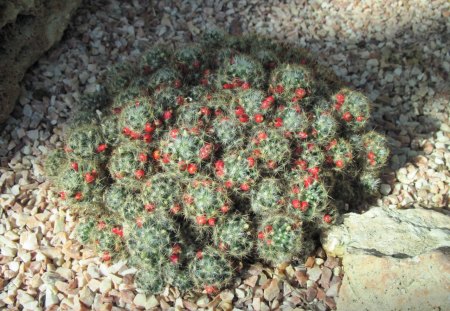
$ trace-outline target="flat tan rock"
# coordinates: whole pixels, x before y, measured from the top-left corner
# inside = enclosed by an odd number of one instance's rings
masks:
[[[411,311],[436,310],[446,310],[450,304],[450,263],[449,259],[450,250],[436,251],[406,259],[400,259],[389,256],[379,257],[368,254],[349,254],[344,257],[345,274],[337,302],[337,309],[349,311],[376,310],[407,310]]]

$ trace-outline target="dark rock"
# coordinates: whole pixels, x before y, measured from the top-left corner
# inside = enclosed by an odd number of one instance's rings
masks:
[[[18,0],[14,1],[0,0],[0,70],[1,74],[0,79],[0,123],[4,122],[12,111],[21,91],[19,84],[28,68],[39,59],[39,57],[61,39],[63,33],[69,22],[72,15],[81,4],[81,0],[62,1],[58,0]]]

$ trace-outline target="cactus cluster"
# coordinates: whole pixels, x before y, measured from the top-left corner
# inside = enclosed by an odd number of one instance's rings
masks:
[[[336,222],[349,204],[354,205],[376,194],[379,172],[389,155],[385,137],[368,128],[371,104],[364,95],[343,85],[325,69],[319,66],[307,52],[293,45],[277,43],[254,35],[234,37],[213,29],[205,33],[199,44],[182,47],[175,51],[163,46],[157,46],[146,52],[138,62],[121,63],[107,71],[102,88],[96,93],[83,98],[87,113],[80,113],[68,128],[64,148],[49,155],[46,166],[48,175],[54,182],[60,196],[79,217],[78,235],[81,243],[95,246],[104,261],[126,258],[130,264],[138,268],[135,286],[144,291],[161,292],[168,283],[182,290],[199,289],[211,294],[230,283],[238,268],[249,260],[261,259],[274,265],[297,258],[311,242],[311,236],[319,230]]]

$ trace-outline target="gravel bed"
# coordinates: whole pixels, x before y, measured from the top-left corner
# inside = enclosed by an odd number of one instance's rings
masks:
[[[182,296],[176,289],[168,288],[160,296],[146,295],[135,290],[132,280],[136,270],[127,267],[123,261],[109,266],[73,239],[75,223],[69,207],[57,200],[44,176],[42,162],[49,150],[62,145],[61,136],[68,118],[75,111],[81,94],[94,91],[100,82],[101,74],[112,64],[138,56],[148,46],[157,42],[188,43],[205,28],[213,26],[222,27],[236,33],[256,32],[282,40],[296,42],[314,52],[322,64],[330,68],[351,86],[363,90],[373,102],[373,126],[388,135],[392,151],[391,160],[383,175],[380,199],[373,204],[395,208],[426,207],[449,213],[450,157],[450,90],[449,86],[450,56],[450,5],[447,0],[425,1],[349,1],[260,1],[252,0],[230,1],[217,0],[195,1],[116,1],[93,0],[86,1],[73,20],[62,41],[42,58],[26,74],[19,103],[8,122],[0,128],[0,309],[17,310],[127,310],[131,309],[198,310],[216,307],[220,310],[321,310],[334,309],[343,273],[339,259],[326,256],[321,247],[304,262],[272,268],[259,264],[252,265],[232,287],[213,297],[202,294]]]

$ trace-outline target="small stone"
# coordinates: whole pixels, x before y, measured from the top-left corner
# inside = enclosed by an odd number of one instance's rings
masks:
[[[337,266],[338,267],[333,268],[333,275],[335,276],[339,276],[341,272],[341,267]]]
[[[316,258],[315,260],[315,264],[319,266],[323,264],[324,262],[325,261],[321,258]]]
[[[391,191],[392,190],[390,185],[388,184],[381,184],[380,187],[380,193],[384,195],[389,195]]]
[[[112,287],[112,283],[110,279],[108,278],[106,278],[102,280],[100,287],[100,291],[103,295],[104,294],[110,291]]]
[[[242,299],[246,297],[246,293],[243,289],[237,288],[235,290],[236,296],[240,299]]]
[[[39,130],[29,130],[31,131],[27,131],[27,135],[30,139],[34,141],[39,139]]]
[[[315,266],[312,268],[307,270],[307,273],[309,277],[309,279],[315,282],[319,279],[322,273],[322,271],[319,266]]]
[[[306,291],[306,299],[308,302],[312,302],[316,297],[317,293],[317,289],[313,287],[309,287]]]
[[[279,283],[277,279],[272,279],[269,286],[264,290],[264,297],[266,301],[271,301],[277,297],[280,291],[280,289],[278,285]]]
[[[84,303],[85,305],[90,306],[93,304],[94,300],[95,297],[93,292],[88,288],[90,287],[85,286],[79,293],[79,297],[80,301]]]
[[[322,270],[322,274],[320,279],[319,284],[325,289],[329,288],[330,284],[330,280],[332,276],[332,271],[331,269],[327,267],[323,267]]]
[[[245,284],[252,288],[255,287],[256,284],[258,280],[258,275],[254,275],[248,278],[249,279],[244,280],[244,284]]]
[[[307,258],[305,265],[306,267],[311,268],[313,267],[315,262],[315,258],[311,256]]]
[[[427,141],[426,142],[423,147],[423,149],[424,153],[428,155],[432,153],[434,148],[433,144],[431,142]]]
[[[335,300],[331,297],[326,297],[325,299],[325,303],[331,310],[335,310],[336,309],[336,305]]]
[[[329,256],[328,256],[326,261],[325,261],[324,265],[329,268],[332,269],[338,266],[339,264],[339,259],[337,257]]]
[[[299,270],[300,271],[296,271],[295,275],[298,282],[299,282],[300,286],[305,287],[308,279],[308,277],[305,271]]]
[[[20,237],[20,244],[22,245],[23,249],[33,251],[33,250],[37,250],[39,247],[36,235],[36,233],[26,231],[22,233]]]
[[[45,307],[48,308],[53,305],[55,305],[59,303],[59,299],[57,295],[56,289],[55,289],[51,287],[47,287],[45,293]]]
[[[231,302],[233,300],[234,296],[234,295],[231,291],[227,290],[220,292],[220,297],[223,301],[227,302]]]

